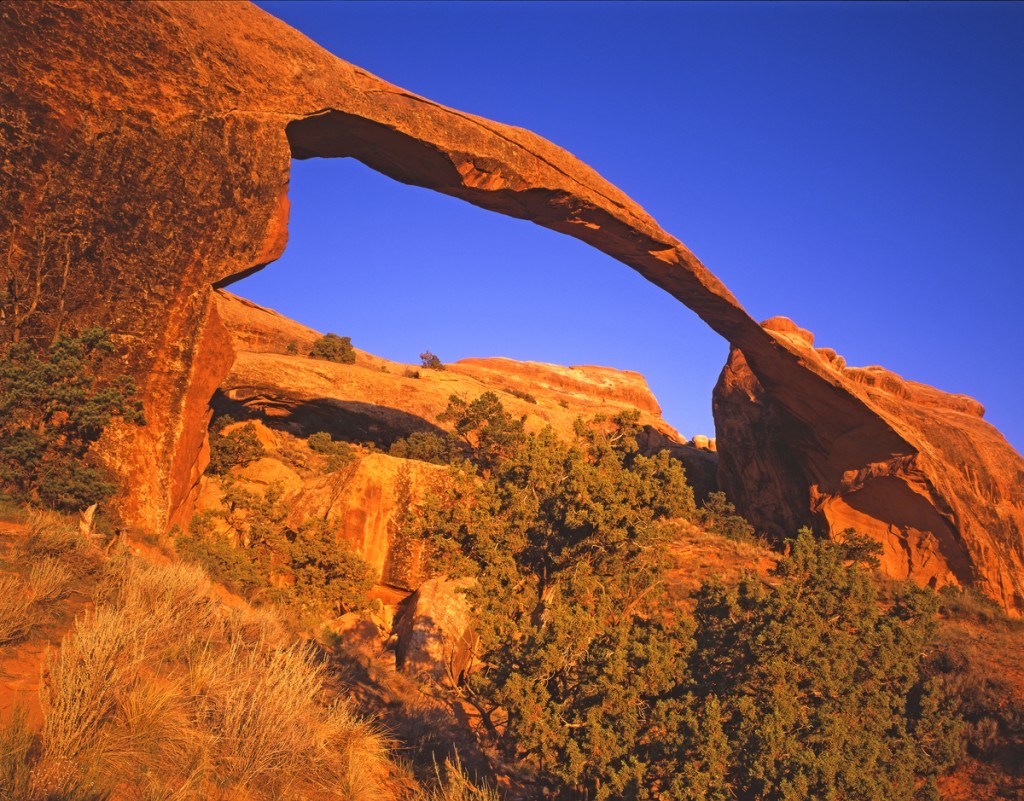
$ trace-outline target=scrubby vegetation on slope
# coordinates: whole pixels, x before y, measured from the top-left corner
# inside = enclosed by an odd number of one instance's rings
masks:
[[[296,643],[272,612],[223,605],[202,569],[182,563],[153,563],[116,549],[107,558],[58,517],[36,518],[10,557],[10,566],[30,564],[39,603],[54,604],[67,584],[43,578],[38,565],[53,574],[53,559],[67,576],[86,569],[93,607],[77,618],[60,646],[46,657],[41,690],[43,724],[36,726],[18,709],[0,724],[0,799],[7,801],[99,801],[103,799],[354,799],[425,798],[431,794],[411,783],[392,759],[389,742],[375,726],[361,718],[328,681],[326,655],[313,646]],[[483,798],[456,764],[439,769],[445,777],[436,798]]]
[[[474,631],[470,663],[441,681],[420,676],[383,679],[363,663],[361,709],[388,716],[418,781],[394,762],[391,742],[357,714],[342,679],[347,630],[320,626],[352,617],[388,629],[388,615],[343,615],[364,608],[377,574],[338,534],[327,513],[290,512],[277,485],[258,483],[272,453],[323,487],[328,511],[354,472],[372,449],[335,440],[325,432],[277,441],[264,425],[219,419],[211,429],[211,468],[221,506],[198,516],[174,541],[183,563],[144,562],[111,543],[108,557],[58,516],[34,516],[13,560],[0,566],[0,649],[16,649],[55,623],[70,594],[93,602],[45,660],[42,724],[15,711],[0,726],[0,799],[273,798],[511,798],[716,800],[833,798],[906,799],[936,798],[936,780],[967,751],[974,769],[1011,794],[1020,786],[1009,779],[1024,737],[1013,685],[992,674],[958,626],[1010,627],[999,611],[969,593],[933,592],[889,583],[877,594],[875,544],[851,531],[834,543],[797,533],[784,555],[765,559],[753,531],[720,492],[697,505],[681,464],[666,453],[642,454],[638,412],[578,421],[568,440],[549,428],[531,431],[490,392],[473,400],[453,397],[440,419],[453,433],[418,433],[394,442],[392,456],[433,463],[428,494],[412,492],[411,462],[403,462],[389,560],[411,589],[427,577],[467,579]],[[690,599],[679,598],[677,558],[686,533],[763,561],[761,573],[702,582]],[[67,402],[86,404],[100,428],[115,417],[134,419],[129,395],[109,395],[119,382],[89,384]],[[207,575],[262,605],[222,605]],[[324,634],[321,645],[299,646],[276,609],[306,630]],[[83,437],[60,434],[49,445],[85,447]],[[46,502],[37,479],[16,492]],[[502,795],[469,776],[497,776]],[[41,426],[68,426],[62,413]],[[945,627],[936,640],[940,605]],[[62,461],[44,453],[40,465]]]
[[[491,395],[470,403],[454,398],[447,415],[470,451],[471,463],[452,468],[445,489],[428,501],[414,524],[431,549],[430,565],[438,574],[473,577],[478,663],[450,692],[479,711],[483,736],[505,759],[531,765],[537,784],[564,798],[771,799],[829,798],[900,799],[928,797],[936,775],[954,762],[959,746],[958,723],[920,669],[934,634],[937,603],[932,592],[906,588],[891,609],[882,612],[857,538],[849,545],[817,541],[806,531],[794,540],[791,554],[779,562],[772,585],[748,577],[736,589],[710,582],[700,591],[692,620],[666,601],[665,582],[671,518],[696,519],[732,538],[750,536],[722,497],[698,511],[680,465],[663,453],[651,458],[638,454],[634,415],[577,425],[575,442],[563,443],[549,430],[530,435]]]

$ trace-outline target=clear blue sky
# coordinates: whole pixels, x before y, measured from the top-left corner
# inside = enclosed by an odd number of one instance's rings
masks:
[[[758,319],[786,314],[857,365],[882,364],[906,377],[979,398],[992,421],[1020,451],[1024,443],[1024,4],[642,4],[296,3],[264,2],[259,4],[341,57],[399,85],[454,107],[534,130],[577,155],[642,204],[665,228],[688,244]],[[728,347],[685,308],[621,265],[571,239],[433,193],[395,183],[348,159],[293,163],[291,241],[283,259],[232,289],[315,327],[350,335],[358,346],[390,358],[412,362],[427,347],[446,360],[497,355],[567,364],[604,364],[644,372],[671,422],[686,435],[711,432],[710,394]]]

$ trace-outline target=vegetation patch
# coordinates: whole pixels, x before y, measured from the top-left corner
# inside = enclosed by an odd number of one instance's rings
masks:
[[[254,425],[250,423],[234,428],[229,433],[223,433],[226,428],[234,425],[236,421],[230,415],[223,415],[215,420],[211,426],[209,438],[210,460],[207,470],[214,475],[223,475],[235,467],[243,467],[261,458],[264,454],[264,448],[257,435]]]
[[[356,354],[351,342],[351,338],[347,336],[340,336],[333,333],[329,333],[315,341],[309,354],[310,358],[345,364],[354,364],[356,360]]]
[[[0,348],[0,489],[20,501],[39,504],[52,509],[74,511],[109,498],[115,488],[106,469],[95,460],[91,448],[114,419],[135,425],[144,421],[134,382],[120,371],[107,332],[95,327],[75,336],[61,336],[43,350],[23,341]]]
[[[801,531],[778,566],[771,586],[751,577],[732,588],[711,580],[699,590],[692,619],[668,602],[664,582],[673,520],[692,520],[734,540],[749,539],[753,532],[720,494],[697,510],[681,464],[665,453],[644,457],[637,448],[638,413],[577,423],[573,442],[560,441],[550,429],[528,434],[491,393],[470,402],[453,397],[444,416],[470,453],[468,464],[450,469],[443,487],[428,497],[412,524],[430,552],[426,562],[437,575],[475,577],[476,664],[450,696],[474,707],[483,723],[483,736],[507,761],[530,766],[539,792],[565,798],[660,798],[664,799],[805,798],[911,799],[933,795],[935,777],[960,755],[960,722],[937,685],[923,671],[922,656],[933,646],[938,602],[934,593],[904,585],[888,610],[881,607],[869,569],[873,553],[861,537],[834,544]]]

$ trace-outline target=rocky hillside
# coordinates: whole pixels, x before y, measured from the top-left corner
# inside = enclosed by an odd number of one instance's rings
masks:
[[[725,457],[723,475],[747,514],[789,531],[791,522],[813,520],[834,535],[851,521],[869,524],[871,534],[897,548],[919,549],[936,565],[924,568],[913,555],[900,567],[920,580],[974,585],[1017,615],[1024,606],[1024,461],[978,414],[978,405],[945,397],[939,405],[906,401],[933,394],[922,390],[890,392],[891,376],[866,381],[809,345],[795,327],[761,326],[697,257],[630,198],[572,155],[529,131],[462,113],[400,89],[333,55],[255,6],[244,3],[4,3],[0,12],[0,73],[5,101],[0,112],[0,228],[11,290],[0,301],[0,340],[50,342],[56,332],[100,325],[112,330],[123,368],[140,387],[146,425],[112,426],[96,449],[120,487],[119,510],[129,527],[159,532],[185,520],[194,497],[211,397],[234,363],[230,339],[215,308],[214,289],[278,259],[287,241],[289,171],[292,158],[353,158],[402,183],[425,187],[577,238],[631,267],[694,311],[734,348],[719,395],[721,433],[729,428],[732,452],[756,465]],[[349,420],[375,424],[365,407],[354,407]],[[773,508],[755,499],[767,490],[779,499]],[[603,386],[606,378],[588,374],[582,385]],[[390,384],[380,400],[395,402]],[[564,391],[578,392],[575,375]]]
[[[389,546],[403,504],[422,495],[439,469],[433,464],[388,455],[387,450],[394,441],[416,432],[444,432],[447,424],[438,420],[453,394],[470,401],[489,391],[495,393],[509,412],[526,420],[527,431],[549,426],[568,439],[575,420],[636,410],[643,429],[641,446],[649,452],[667,447],[684,461],[693,480],[706,491],[713,488],[715,462],[714,441],[704,437],[689,443],[661,417],[659,405],[641,374],[602,367],[569,367],[497,358],[462,360],[437,370],[396,363],[357,349],[353,365],[309,358],[308,353],[321,334],[273,311],[223,291],[216,292],[217,311],[230,333],[236,360],[214,399],[215,419],[226,413],[238,421],[227,433],[250,421],[264,450],[261,458],[230,472],[231,485],[261,497],[273,486],[281,492],[280,502],[293,526],[310,517],[329,519],[337,535],[352,545],[373,567],[378,578],[389,583],[406,583],[391,564]],[[193,490],[194,512],[214,516],[224,534],[231,523],[225,516],[225,478],[206,473]],[[353,444],[350,461],[343,469],[327,470],[327,458],[310,449],[306,438],[318,432],[328,432],[335,441]]]
[[[216,292],[217,310],[229,331],[236,356],[232,368],[220,387],[219,407],[230,408],[233,402],[262,413],[293,434],[334,428],[339,438],[374,441],[384,444],[415,431],[438,430],[438,417],[453,394],[470,399],[489,391],[497,393],[508,410],[526,416],[528,430],[550,425],[560,434],[570,434],[576,417],[611,416],[625,410],[638,410],[652,444],[685,445],[688,441],[661,417],[661,408],[641,374],[594,366],[563,366],[498,358],[471,358],[445,365],[443,371],[390,361],[358,349],[354,365],[306,358],[312,345],[322,334],[228,292]],[[700,438],[704,450],[715,446]]]

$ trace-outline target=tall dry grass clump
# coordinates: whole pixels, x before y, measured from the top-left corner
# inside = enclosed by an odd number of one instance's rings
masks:
[[[58,559],[50,558],[45,558],[32,565],[28,578],[28,593],[34,603],[52,603],[62,599],[67,595],[74,577],[71,569]]]
[[[61,647],[47,659],[42,694],[46,719],[30,760],[32,799],[225,799],[328,798],[355,801],[392,798],[395,771],[385,738],[354,714],[345,699],[326,696],[323,664],[309,647],[282,645],[279,626],[268,615],[228,609],[211,597],[209,581],[201,569],[184,564],[152,565],[123,555],[110,561],[96,591],[96,610],[80,619]]]
[[[57,558],[65,558],[93,549],[92,545],[80,532],[76,524],[67,516],[51,511],[33,509],[27,513],[27,532],[23,547],[27,556],[32,557],[47,556]]]
[[[0,574],[0,646],[10,645],[25,639],[32,629],[44,616],[45,608],[67,594],[72,578],[70,570],[56,560],[47,558],[33,565],[26,579],[13,574]]]
[[[30,629],[33,621],[33,602],[23,581],[15,575],[0,575],[0,646],[16,642],[24,637]]]
[[[23,707],[17,705],[12,711],[11,718],[6,724],[0,727],[0,801],[23,801],[31,796],[31,760],[30,753],[36,740],[27,720],[27,715]]]

